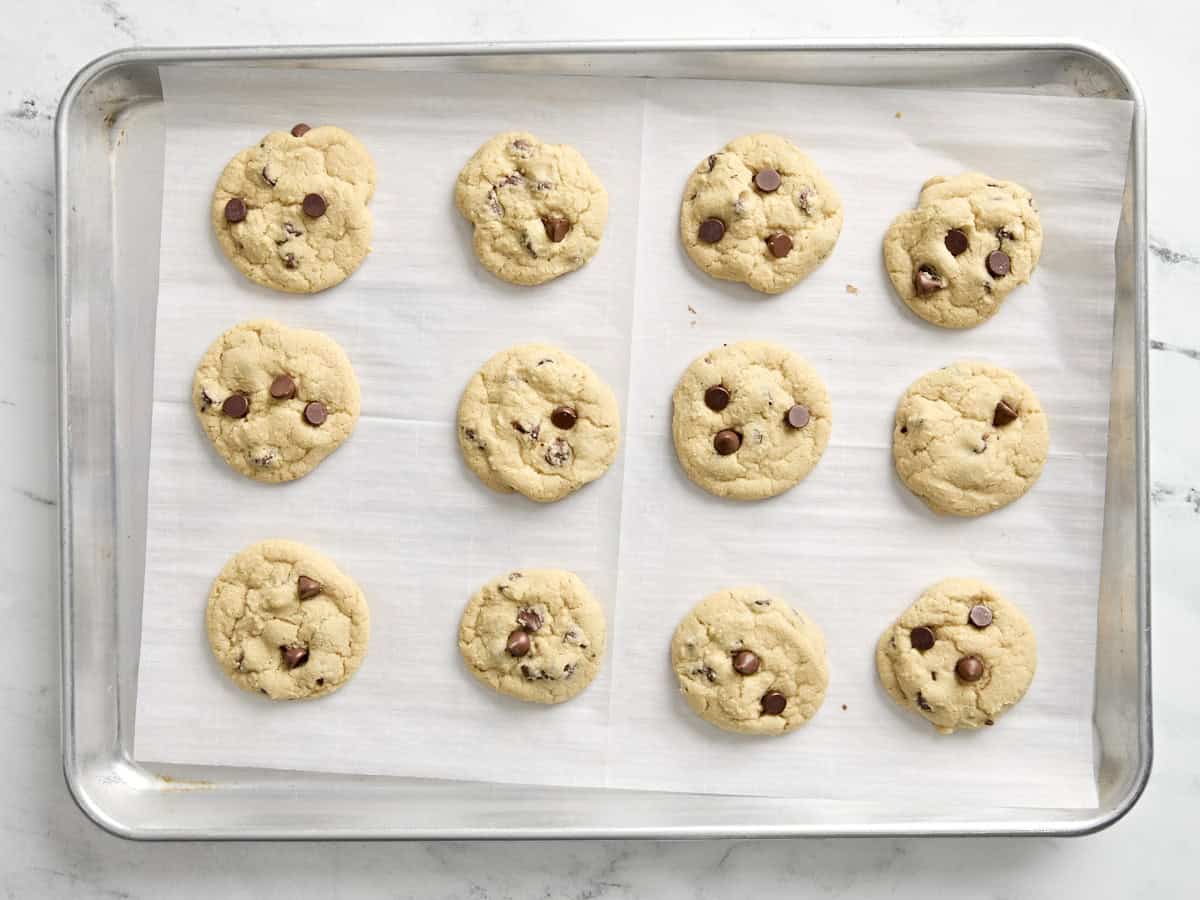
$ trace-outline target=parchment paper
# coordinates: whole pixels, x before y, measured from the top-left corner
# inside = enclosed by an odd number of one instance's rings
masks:
[[[949,802],[1036,807],[1095,806],[1091,715],[1112,327],[1113,249],[1125,173],[1132,105],[1120,101],[719,82],[325,71],[163,71],[168,116],[149,495],[149,528],[135,751],[138,760],[529,783],[929,804],[931,786]],[[210,191],[227,159],[265,133],[300,121],[340,124],[370,147],[378,166],[373,254],[343,286],[309,298],[280,295],[249,283],[224,260],[207,223]],[[363,416],[352,439],[308,477],[288,485],[259,485],[231,471],[208,445],[189,406],[193,366],[221,330],[259,315],[327,332],[345,346],[363,386]],[[371,649],[358,675],[336,695],[311,703],[273,704],[239,690],[217,669],[206,644],[202,616],[212,578],[237,550],[264,537],[290,537],[321,549],[362,585],[372,609]],[[834,434],[820,466],[794,490],[764,503],[722,502],[691,485],[676,463],[670,437],[670,393],[683,367],[711,346],[748,337],[780,341],[807,357],[833,394]],[[525,340],[549,340],[588,362],[615,388],[626,428],[620,460],[603,479],[549,507],[487,491],[461,463],[452,421],[466,379],[497,349]],[[762,130],[786,134],[816,159],[844,197],[846,225],[832,258],[799,287],[775,299],[705,277],[685,257],[676,234],[681,187],[694,164],[738,134]],[[890,423],[897,398],[923,372],[961,358],[984,358],[1014,369],[1037,390],[1051,421],[1051,456],[1039,484],[1018,503],[973,521],[936,517],[902,487],[891,470]],[[989,324],[958,333],[916,320],[894,297],[881,263],[880,238],[894,214],[913,205],[925,177],[980,170],[1026,184],[1038,199],[1047,238],[1039,270]],[[1039,637],[1039,669],[1028,697],[993,728],[947,738],[893,705],[878,685],[872,657],[876,636],[927,585],[950,574],[984,578],[1025,609]],[[824,707],[806,728],[775,740],[728,735],[695,718],[678,695],[666,648],[679,617],[710,591],[760,582],[816,619],[828,637],[831,683]],[[478,266],[451,194],[463,161],[492,133],[515,127],[579,147],[609,191],[611,213],[601,251],[585,269],[537,289],[508,287]],[[467,598],[490,576],[529,565],[574,569],[606,604],[611,640],[603,674],[577,699],[552,709],[520,703],[483,689],[463,669],[456,647],[457,622]]]

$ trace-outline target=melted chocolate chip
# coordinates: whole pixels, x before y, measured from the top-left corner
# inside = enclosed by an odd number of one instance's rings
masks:
[[[988,271],[992,276],[997,278],[1006,276],[1010,272],[1011,266],[1011,260],[1008,254],[1001,250],[995,250],[988,254],[986,261],[986,267]]]
[[[914,274],[914,286],[917,294],[923,296],[931,294],[946,287],[946,281],[927,266],[921,266]]]
[[[307,403],[303,411],[304,420],[309,424],[315,427],[322,425],[327,420],[327,412],[325,406],[318,400]]]
[[[297,138],[301,137],[310,130],[310,126],[304,123],[297,123],[291,130],[291,134]]]
[[[244,418],[248,413],[250,405],[249,400],[245,395],[239,393],[235,393],[226,398],[222,404],[222,412],[229,417],[237,419]]]
[[[298,588],[298,596],[301,601],[310,599],[322,593],[324,585],[312,578],[304,575],[300,575],[297,582]]]
[[[570,229],[570,224],[567,219],[560,217],[553,216],[551,217],[543,217],[542,221],[547,238],[552,242],[558,243],[564,240]]]
[[[761,700],[761,705],[762,713],[766,715],[781,715],[787,704],[787,698],[781,693],[777,691],[770,691],[763,696]]]
[[[302,204],[302,208],[305,214],[311,218],[319,218],[325,214],[327,207],[326,201],[320,194],[310,193],[303,198]]]
[[[733,668],[740,674],[748,676],[756,673],[760,666],[760,660],[758,656],[751,651],[743,649],[734,654],[732,662]]]
[[[508,654],[514,657],[522,657],[529,653],[531,646],[531,640],[528,633],[522,629],[516,629],[509,633],[506,643],[506,650]]]
[[[542,626],[542,620],[539,614],[533,609],[525,608],[518,611],[516,619],[521,628],[528,632],[536,632]]]
[[[756,172],[753,179],[755,187],[759,190],[765,193],[773,192],[779,188],[782,182],[781,176],[776,170],[768,168]]]
[[[947,249],[955,258],[965,252],[969,247],[969,242],[966,234],[962,231],[958,229],[952,229],[946,235],[944,239],[944,243]]]
[[[288,669],[294,669],[304,664],[309,659],[309,652],[307,648],[301,647],[293,647],[289,646],[281,648],[283,653],[283,660]]]
[[[245,202],[240,198],[234,198],[229,199],[226,204],[224,210],[224,216],[227,222],[232,223],[238,223],[244,220],[247,215],[247,208]]]
[[[1002,427],[1007,425],[1016,420],[1019,412],[1002,399],[995,405],[992,422],[994,427]]]
[[[702,221],[698,228],[698,238],[707,243],[715,243],[721,240],[725,232],[726,228],[725,223],[720,219],[713,216]]]
[[[932,648],[935,642],[935,635],[932,629],[926,626],[919,626],[912,629],[910,633],[910,641],[913,647],[919,651],[924,652]]]
[[[704,400],[707,407],[715,412],[719,412],[725,409],[729,404],[731,397],[730,391],[722,385],[719,384],[711,386],[705,391]]]
[[[962,682],[972,683],[979,680],[982,676],[984,671],[984,666],[982,660],[973,654],[960,658],[956,664],[955,670],[958,677]]]
[[[269,392],[272,398],[277,399],[289,399],[295,396],[297,390],[295,381],[289,375],[283,374],[276,377],[270,385]]]
[[[564,430],[568,430],[574,427],[578,418],[577,412],[574,408],[566,406],[558,406],[551,414],[551,422],[558,428]]]
[[[729,455],[736,452],[741,446],[742,438],[737,432],[730,429],[725,429],[718,432],[714,438],[714,447],[717,453],[723,456]]]
[[[793,240],[786,234],[780,233],[770,235],[766,240],[767,247],[772,256],[776,258],[783,258],[787,256],[793,248]]]

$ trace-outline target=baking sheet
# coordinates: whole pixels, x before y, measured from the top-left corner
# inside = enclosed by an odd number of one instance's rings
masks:
[[[148,546],[135,750],[138,760],[538,783],[905,802],[928,809],[931,771],[947,805],[1092,806],[1096,801],[1090,721],[1109,383],[1114,243],[1133,105],[1119,101],[714,82],[313,71],[163,71],[167,151],[155,370]],[[225,160],[266,132],[299,121],[341,123],[368,144],[379,166],[374,253],[356,275],[334,291],[307,299],[277,295],[247,282],[224,261],[207,227],[208,194]],[[328,332],[345,346],[363,383],[364,415],[352,440],[308,478],[286,486],[256,485],[228,469],[208,447],[189,407],[191,370],[211,340],[231,324],[261,315]],[[214,666],[203,635],[203,606],[212,577],[240,547],[267,536],[294,537],[326,552],[363,585],[374,615],[370,654],[353,683],[313,704],[270,704],[236,689]],[[670,390],[686,363],[712,345],[751,337],[780,340],[810,359],[834,397],[834,437],[818,469],[795,490],[766,503],[730,504],[692,487],[675,462],[669,434]],[[460,461],[452,426],[459,390],[483,359],[512,342],[536,339],[554,342],[590,363],[615,388],[627,427],[621,459],[601,481],[551,507],[486,492]],[[799,288],[774,299],[702,276],[680,250],[676,225],[680,191],[690,167],[738,133],[778,130],[810,152],[843,194],[847,222],[834,256]],[[968,356],[1011,366],[1037,389],[1052,423],[1052,455],[1039,485],[1016,505],[977,520],[940,520],[904,491],[890,470],[890,420],[899,393],[923,371]],[[1038,197],[1047,236],[1039,272],[989,324],[967,332],[945,332],[915,320],[893,297],[880,261],[879,239],[895,212],[912,205],[925,176],[978,169],[1025,183]],[[874,679],[873,643],[880,630],[929,583],[952,573],[986,578],[1026,609],[1040,638],[1040,668],[1028,698],[994,729],[946,738],[892,706]],[[694,718],[675,691],[665,649],[679,616],[717,587],[761,582],[817,619],[827,634],[832,681],[824,708],[805,729],[774,741],[727,735]],[[479,268],[450,193],[464,159],[489,135],[515,126],[579,147],[609,190],[611,215],[601,253],[580,272],[534,290],[508,287]],[[537,564],[575,569],[606,603],[611,627],[607,666],[586,693],[560,708],[531,707],[487,692],[462,670],[455,644],[458,615],[473,589],[495,573]]]

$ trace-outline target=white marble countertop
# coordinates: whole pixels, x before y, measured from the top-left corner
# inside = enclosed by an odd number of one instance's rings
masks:
[[[0,812],[0,888],[5,896],[155,898],[214,894],[226,898],[271,896],[541,898],[776,896],[917,897],[950,889],[963,896],[1180,896],[1200,846],[1195,820],[1200,794],[1200,724],[1189,663],[1200,640],[1199,571],[1188,564],[1200,539],[1200,469],[1193,389],[1200,389],[1200,242],[1190,217],[1197,198],[1193,168],[1200,130],[1193,87],[1200,75],[1194,40],[1195,12],[1170,3],[1098,4],[1081,1],[1010,0],[1003,6],[909,0],[812,0],[803,4],[742,6],[698,0],[641,4],[498,0],[426,5],[338,0],[175,3],[158,0],[68,0],[22,3],[7,4],[0,62],[0,190],[8,212],[0,218],[0,330],[11,347],[0,359],[0,610],[9,637],[5,666],[10,682],[0,696],[0,769],[5,775]],[[1110,830],[1084,839],[907,840],[531,843],[505,844],[135,844],[108,836],[77,811],[63,783],[59,751],[55,321],[53,287],[53,115],[70,75],[100,53],[125,46],[504,40],[832,37],[917,37],[1057,36],[1097,42],[1122,58],[1142,84],[1149,108],[1151,277],[1155,764],[1149,787],[1135,810]]]

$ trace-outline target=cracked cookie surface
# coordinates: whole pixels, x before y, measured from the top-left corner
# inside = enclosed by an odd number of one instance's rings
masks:
[[[537,502],[551,502],[564,497],[604,474],[615,459],[620,437],[620,423],[616,400],[610,388],[585,364],[561,350],[547,344],[523,344],[497,353],[471,378],[460,400],[457,419],[459,445],[469,467],[491,489],[504,493],[516,491]]]
[[[786,733],[810,720],[820,707],[829,681],[823,633],[814,622],[760,587],[740,587],[718,591],[703,600],[685,616],[675,631],[670,648],[671,661],[682,692],[692,710],[707,721],[723,729],[746,734],[771,735]]]
[[[1039,478],[1049,453],[1048,421],[1035,392],[1011,371],[982,362],[964,361],[927,373],[912,384],[900,400],[894,419],[893,456],[896,470],[904,485],[936,512],[962,516],[976,516],[998,509],[1023,496]]]
[[[207,604],[206,625],[209,644],[219,665],[239,687],[278,700],[312,699],[338,690],[360,667],[367,649],[370,624],[368,606],[358,585],[325,556],[299,543],[285,540],[265,540],[243,549],[226,564],[214,582]]]
[[[994,724],[998,717],[1022,698],[1030,686],[1036,669],[1037,647],[1032,627],[1020,609],[987,585],[974,579],[949,578],[930,587],[882,634],[877,645],[876,662],[881,683],[896,703],[924,717],[942,733]]]
[[[524,701],[551,704],[567,701],[582,692],[595,677],[602,664],[607,634],[603,609],[575,573],[551,569],[524,569],[493,578],[471,599],[462,616],[459,633],[459,651],[472,676],[497,691]]]
[[[978,172],[951,177],[934,177],[924,184],[916,209],[901,213],[888,229],[883,244],[886,269],[898,295],[914,313],[933,324],[949,328],[965,328],[978,325],[996,313],[1011,290],[1028,282],[1040,257],[1043,235],[1037,207],[1031,193],[1016,183],[993,179]]]
[[[239,473],[262,482],[287,482],[308,474],[350,437],[360,413],[360,388],[349,360],[338,344],[320,332],[292,329],[272,320],[257,320],[239,324],[221,335],[202,357],[193,380],[192,402],[201,425],[219,455]]]
[[[606,191],[581,154],[569,145],[546,144],[527,132],[516,131],[499,134],[480,147],[458,175],[454,198],[460,213],[474,225],[473,247],[482,265],[502,280],[518,285],[537,285],[580,268],[597,253],[607,219],[608,203]]]
[[[792,488],[812,471],[826,448],[832,428],[831,402],[823,381],[803,359],[783,347],[766,342],[748,341],[716,348],[696,359],[684,372],[674,392],[672,430],[677,457],[691,481],[716,496],[747,500],[765,499]]]
[[[842,228],[843,212],[840,197],[812,160],[783,137],[765,133],[742,136],[700,162],[686,183],[680,217],[680,234],[687,254],[698,267],[715,278],[745,283],[759,292],[776,294],[793,286],[817,268],[832,251]]]
[[[375,165],[363,145],[345,130],[329,126],[310,128],[298,125],[291,132],[273,132],[232,159],[222,172],[212,199],[211,218],[216,237],[224,253],[245,276],[263,286],[292,293],[313,293],[335,286],[356,270],[369,253],[374,221],[367,205],[375,189]]]

